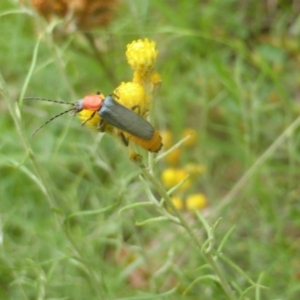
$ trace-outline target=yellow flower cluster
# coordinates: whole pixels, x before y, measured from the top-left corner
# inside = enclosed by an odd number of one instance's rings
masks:
[[[189,137],[183,144],[184,147],[193,147],[195,144],[197,140],[197,134],[195,130],[190,128],[186,128],[183,132],[181,136],[182,139],[186,138],[188,135]],[[173,165],[177,165],[179,162],[182,154],[182,150],[180,148],[176,148],[170,153],[166,156],[165,155],[165,160],[167,164]],[[171,131],[167,130],[161,132],[162,137],[163,141],[164,149],[167,150],[172,147],[173,143],[173,135]]]
[[[195,210],[200,210],[206,207],[207,207],[208,203],[207,204],[207,199],[204,194],[200,193],[196,193],[190,195],[183,201],[181,197],[176,196],[172,197],[172,201],[174,205],[178,210],[182,210],[186,209],[191,212],[192,212]]]
[[[127,46],[126,57],[127,55],[128,64],[133,68],[134,72],[132,81],[127,82],[123,82],[115,89],[113,93],[115,100],[130,109],[133,109],[135,112],[143,117],[146,117],[151,106],[151,95],[154,89],[161,81],[160,75],[156,72],[154,72],[154,69],[158,52],[155,47],[156,47],[155,42],[146,39],[134,41]],[[86,122],[87,125],[93,128],[97,129],[97,127],[101,118],[98,113],[90,120]],[[105,131],[110,130],[108,131],[114,130],[118,135],[121,131],[126,138],[135,142],[134,137],[117,129],[113,129],[111,126],[107,125]],[[79,113],[79,118],[84,121],[90,117],[92,113],[91,111],[84,110]]]
[[[185,167],[178,167],[182,152],[180,148],[175,148],[171,153],[164,157],[167,164],[172,166],[167,168],[162,172],[161,178],[164,185],[168,190],[176,185],[180,185],[172,198],[173,203],[177,209],[182,210],[187,209],[188,211],[192,211],[202,209],[208,205],[205,195],[201,193],[196,193],[190,194],[186,191],[192,189],[194,181],[205,172],[205,167],[200,164],[190,163],[183,166]],[[184,147],[190,148],[194,146],[197,140],[197,135],[194,129],[188,128],[182,133],[182,138],[191,137],[183,143]],[[169,131],[163,131],[162,135],[164,147],[167,151],[173,144],[173,134]]]
[[[134,71],[132,81],[138,84],[142,85],[149,97],[160,84],[161,84],[162,80],[160,74],[157,72],[155,72],[155,66],[158,53],[158,50],[156,50],[156,45],[154,41],[149,41],[147,38],[143,40],[139,39],[127,45],[126,55],[128,63]]]
[[[188,172],[187,172],[182,168],[168,168],[163,171],[162,176],[162,180],[166,188],[171,188],[176,185],[183,181],[184,181],[180,187],[179,188],[180,192],[186,190],[191,187],[191,180],[190,180]]]
[[[181,184],[176,193],[172,198],[173,203],[179,210],[183,210],[185,207],[188,211],[192,211],[197,209],[201,209],[207,206],[208,204],[207,200],[204,194],[201,193],[187,194],[186,198],[184,199],[187,190],[192,188],[193,181],[199,176],[195,176],[195,174],[188,173],[188,169],[184,168],[168,168],[163,171],[161,178],[164,185],[168,189],[173,187],[177,185],[177,184]],[[202,166],[194,165],[195,168],[199,168],[199,172],[198,175],[201,175],[204,171]],[[189,167],[192,165],[190,163]]]

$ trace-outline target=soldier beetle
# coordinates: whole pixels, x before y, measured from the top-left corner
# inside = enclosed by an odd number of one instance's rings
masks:
[[[104,98],[100,93],[92,94],[86,96],[75,103],[66,102],[43,98],[31,97],[24,98],[24,100],[36,100],[52,102],[61,104],[72,105],[73,107],[51,118],[34,132],[32,136],[36,134],[40,129],[53,120],[60,116],[69,112],[74,115],[83,110],[88,110],[94,112],[81,125],[85,124],[94,117],[97,112],[100,115],[101,119],[98,125],[98,130],[104,131],[105,122],[115,127],[120,131],[119,133],[127,146],[128,144],[128,140],[131,140],[146,150],[153,152],[158,152],[162,146],[162,140],[157,130],[146,120],[132,110],[126,107],[115,100],[112,95],[108,96]]]

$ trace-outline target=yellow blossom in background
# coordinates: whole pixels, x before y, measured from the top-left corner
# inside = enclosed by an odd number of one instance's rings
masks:
[[[183,181],[189,175],[184,169],[176,168],[168,168],[164,170],[161,177],[164,185],[167,188],[171,188]],[[184,190],[188,189],[191,185],[191,182],[189,178],[187,178],[184,183],[180,186],[179,190]]]
[[[184,169],[189,173],[192,178],[201,175],[205,172],[205,166],[201,164],[190,163],[186,165],[185,165]]]
[[[195,145],[197,138],[197,134],[195,130],[191,128],[186,128],[182,134],[182,138],[184,138],[190,135],[189,139],[186,140],[183,145],[187,147],[190,147]]]
[[[148,75],[153,72],[154,67],[158,53],[159,52],[155,49],[156,45],[154,41],[150,41],[146,38],[143,40],[139,39],[127,45],[126,55],[128,63],[134,71],[138,72],[143,77]]]
[[[162,174],[161,177],[163,183],[166,188],[170,188],[177,184],[178,182],[176,178],[176,171],[172,168],[167,168],[169,169],[165,169]]]
[[[119,102],[123,105],[130,109],[132,109],[138,114],[144,116],[149,107],[148,99],[149,99],[144,88],[141,84],[134,82],[123,82],[114,90],[113,94],[117,97],[115,97],[115,100]]]
[[[183,210],[184,206],[184,202],[183,201],[180,197],[176,196],[172,197],[171,199],[175,207],[179,210]]]
[[[167,155],[164,158],[165,162],[170,165],[177,165],[179,162],[181,155],[182,152],[180,148],[177,148],[175,149]]]
[[[181,148],[176,148],[170,153],[164,157],[164,159],[167,163],[171,165],[175,165],[179,163],[182,153],[182,152]],[[187,147],[191,147],[191,146],[195,145],[197,138],[197,134],[195,130],[190,128],[186,128],[182,134],[182,139],[190,135],[189,139],[184,142],[183,145]],[[173,146],[173,135],[171,131],[170,130],[166,130],[161,133],[164,146],[164,149],[167,150]]]
[[[195,210],[199,210],[202,209],[207,206],[208,203],[206,198],[204,194],[199,193],[195,194],[189,195],[187,199],[186,200],[186,206],[187,210],[191,211]]]
[[[170,153],[164,157],[165,162],[171,165],[177,165],[181,156],[181,149],[177,148]],[[172,147],[173,143],[173,135],[171,131],[169,130],[163,130],[165,131],[161,131],[161,135],[164,149],[167,150]]]

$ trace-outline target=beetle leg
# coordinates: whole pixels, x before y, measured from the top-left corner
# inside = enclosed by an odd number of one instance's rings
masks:
[[[105,130],[105,124],[106,126],[105,121],[104,119],[101,119],[98,124],[97,129],[102,132],[106,131]]]
[[[90,117],[86,119],[86,120],[81,123],[82,127],[83,126],[95,116],[96,111],[94,111],[90,116]]]
[[[117,94],[113,93],[109,96],[112,96],[114,98],[119,98],[119,96]]]
[[[130,109],[132,110],[138,114],[138,115],[143,116],[147,115],[148,111],[149,110],[147,110],[143,112],[145,113],[141,114],[140,106],[139,105],[135,105]]]
[[[129,141],[121,131],[119,134],[123,143],[124,143],[126,147],[127,145],[128,147]]]
[[[137,114],[140,115],[140,109],[139,105],[134,105],[131,109],[131,110],[136,111],[137,111]]]

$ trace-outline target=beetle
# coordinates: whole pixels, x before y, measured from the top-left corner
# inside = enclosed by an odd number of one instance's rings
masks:
[[[88,110],[94,112],[81,124],[84,125],[95,116],[96,112],[100,115],[101,119],[98,125],[98,130],[104,131],[105,122],[115,127],[121,131],[119,133],[127,146],[129,139],[139,145],[143,148],[151,152],[158,152],[162,146],[162,140],[157,130],[146,120],[138,114],[120,103],[113,98],[113,94],[104,98],[99,92],[96,94],[90,94],[79,100],[75,103],[65,102],[43,98],[29,97],[23,99],[26,100],[38,100],[70,105],[75,106],[59,114],[50,119],[35,131],[33,134],[34,135],[44,126],[56,118],[70,111],[74,115],[83,110]]]

